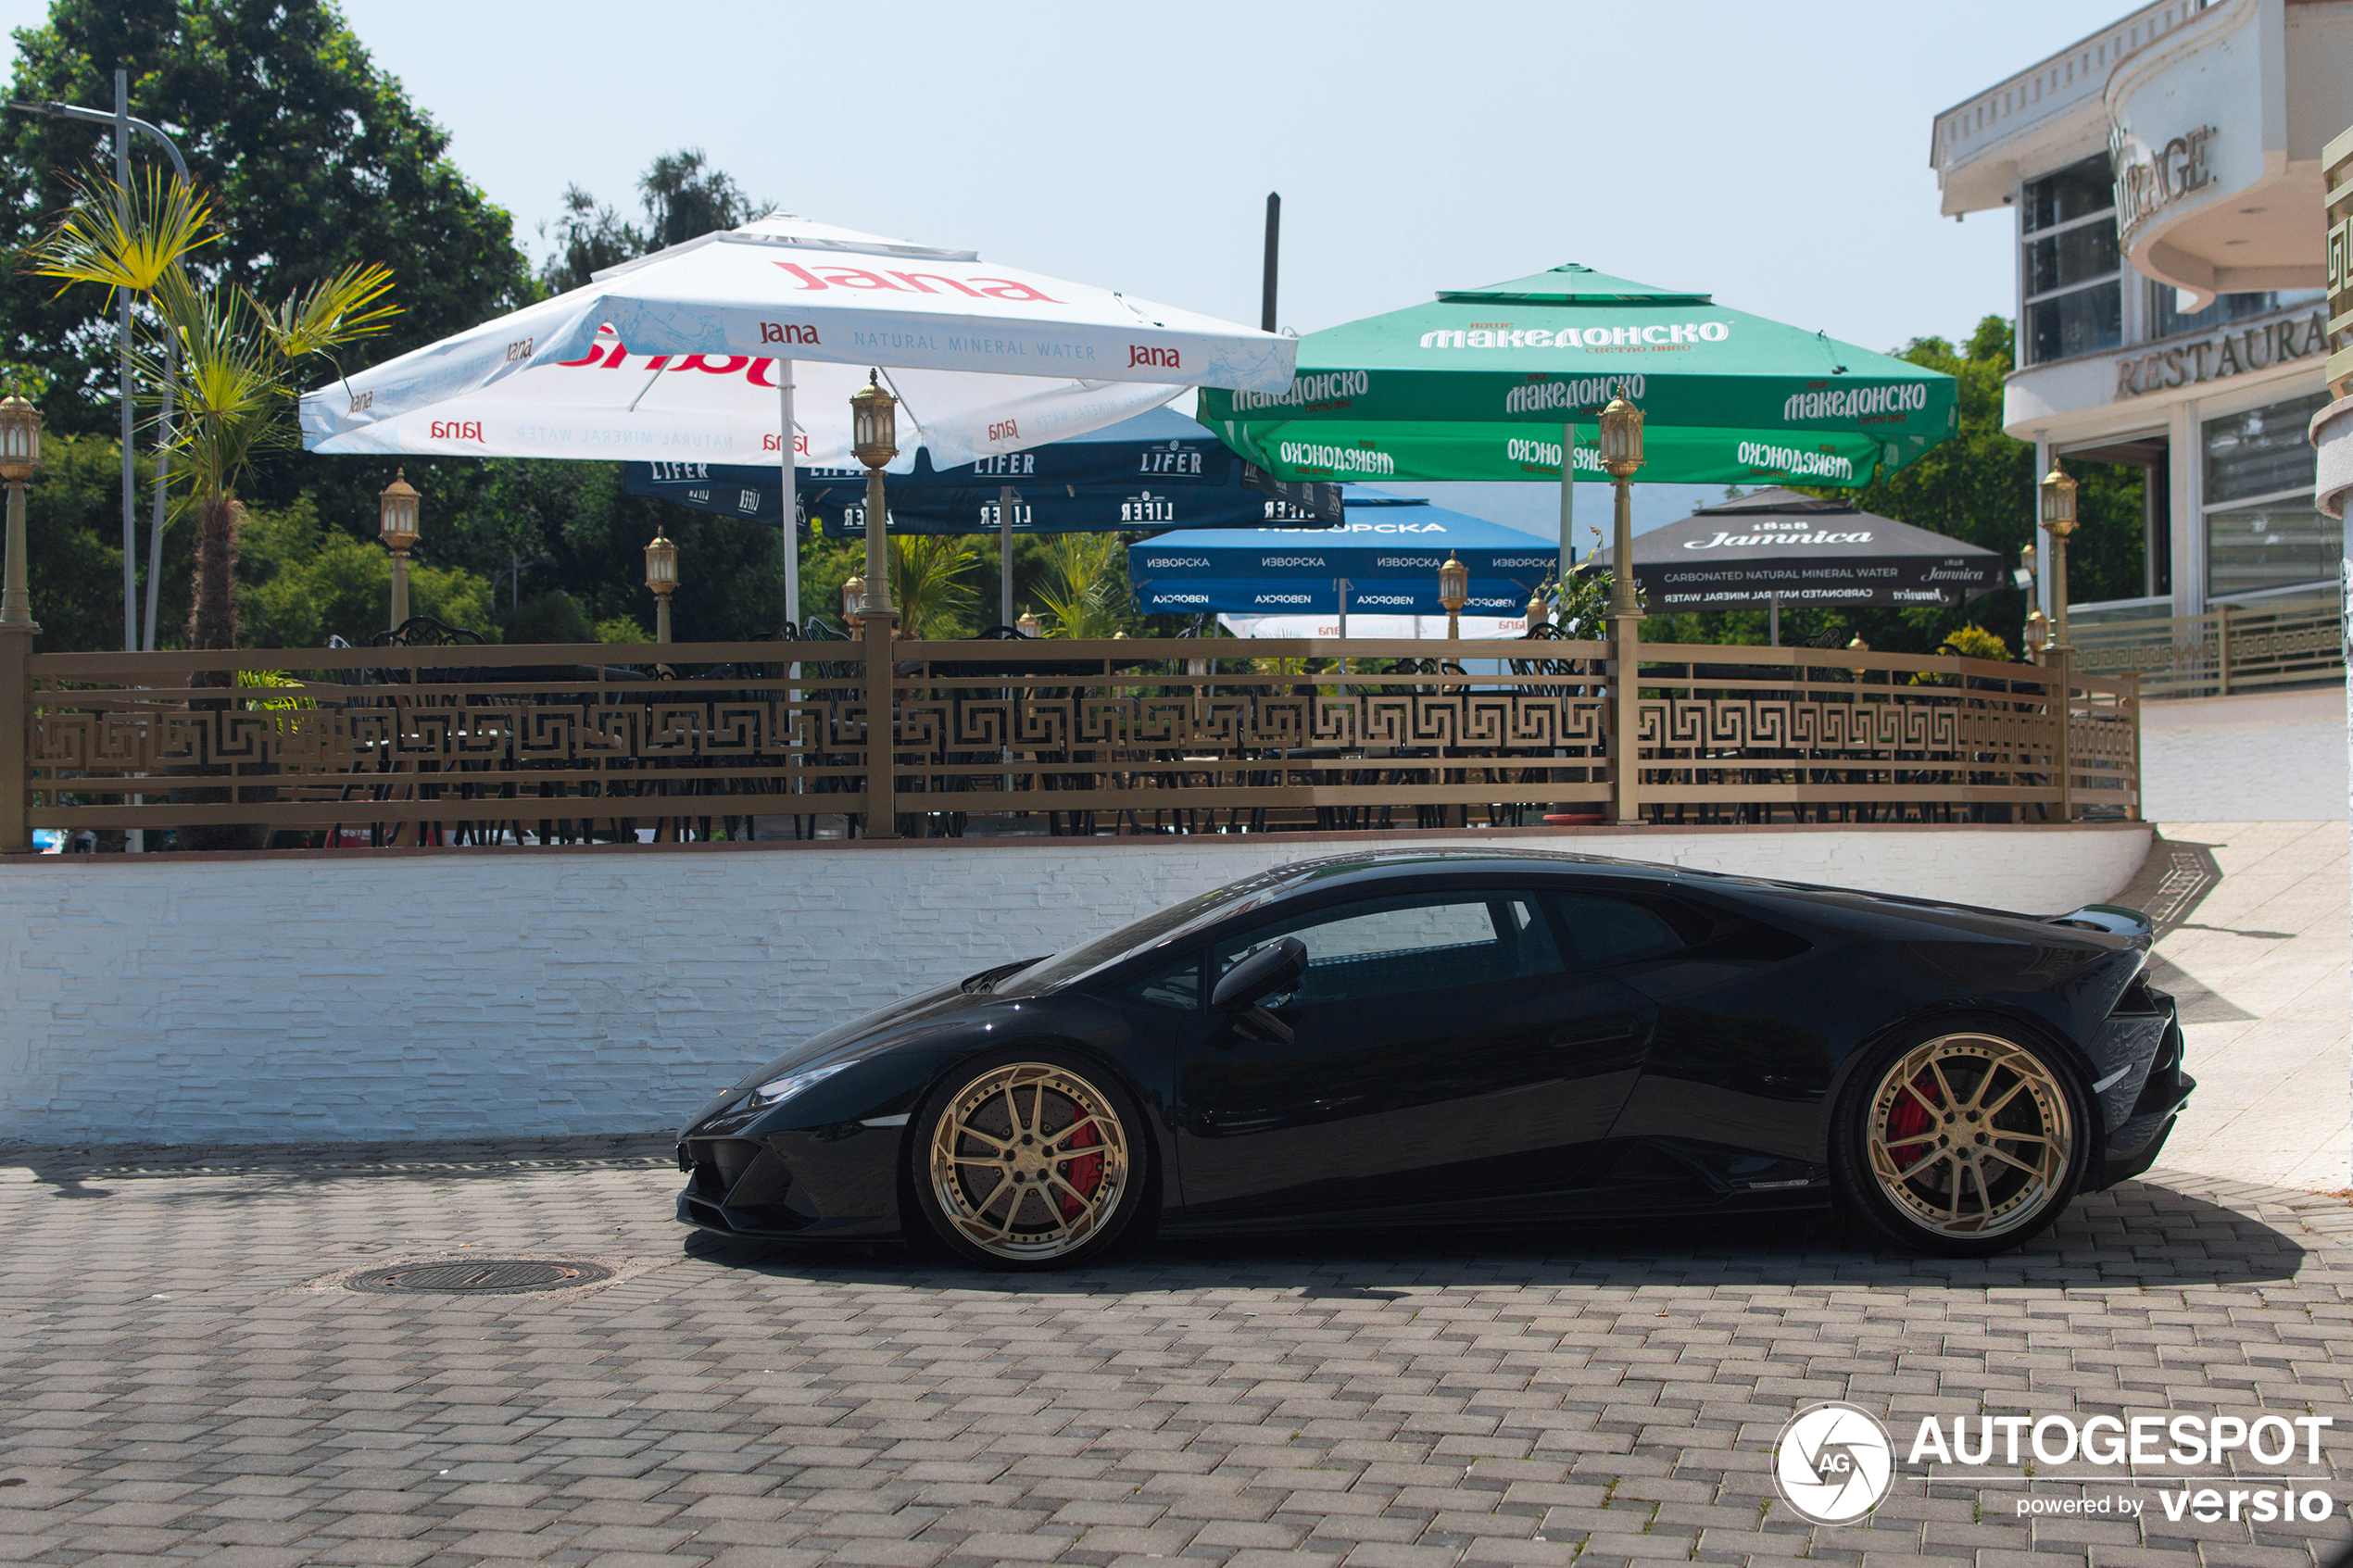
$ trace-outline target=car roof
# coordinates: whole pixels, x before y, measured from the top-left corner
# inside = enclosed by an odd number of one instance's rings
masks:
[[[1381,872],[1417,872],[1446,873],[1487,871],[1520,874],[1530,872],[1554,875],[1600,872],[1669,881],[1681,875],[1680,869],[1670,865],[1564,851],[1511,847],[1432,847],[1424,848],[1401,847],[1294,861],[1271,869],[1252,880],[1281,896],[1311,887],[1326,887]]]

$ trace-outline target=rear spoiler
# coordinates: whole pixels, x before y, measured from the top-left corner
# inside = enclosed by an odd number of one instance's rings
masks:
[[[2126,907],[2104,904],[2090,904],[2066,914],[2045,918],[2043,923],[2094,931],[2132,939],[2136,947],[2146,949],[2153,942],[2153,923],[2145,912]]]

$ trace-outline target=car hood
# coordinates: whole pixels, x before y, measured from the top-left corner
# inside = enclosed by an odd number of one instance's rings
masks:
[[[945,1027],[964,1023],[978,1014],[1005,1005],[987,990],[967,990],[971,976],[879,1007],[790,1047],[746,1073],[696,1114],[687,1124],[692,1125],[717,1112],[750,1088],[773,1079],[829,1063],[857,1060]]]

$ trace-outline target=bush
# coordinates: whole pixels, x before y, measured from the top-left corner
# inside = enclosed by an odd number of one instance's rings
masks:
[[[279,511],[249,510],[240,526],[238,610],[243,640],[250,646],[317,648],[337,634],[352,645],[360,646],[389,624],[391,558],[382,546],[321,524],[308,495]],[[440,568],[412,559],[408,570],[410,614],[430,616],[448,625],[489,633],[491,588],[485,580],[461,568]]]

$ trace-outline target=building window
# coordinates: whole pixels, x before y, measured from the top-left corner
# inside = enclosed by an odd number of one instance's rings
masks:
[[[2325,299],[2325,290],[2259,291],[2219,295],[2204,310],[2187,314],[2178,309],[2178,292],[2172,285],[2148,282],[2148,338],[2160,338],[2208,331],[2230,322]]]
[[[2113,182],[2108,157],[2099,156],[2026,184],[2021,212],[2022,247],[2020,282],[2026,363],[2034,364],[2114,348],[2122,343],[2121,264],[2115,228]]]
[[[2343,523],[2322,515],[2312,504],[2316,458],[2306,434],[2309,418],[2329,400],[2324,392],[2203,423],[2206,487],[2204,509],[2208,600],[2223,599],[2295,586],[2334,584],[2344,555]]]

